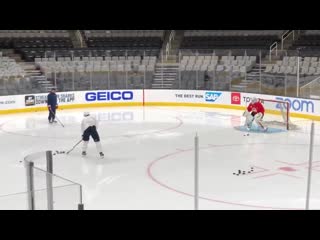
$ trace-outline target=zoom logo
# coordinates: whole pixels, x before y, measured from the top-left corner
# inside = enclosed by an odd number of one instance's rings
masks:
[[[102,101],[128,101],[133,100],[133,92],[131,91],[105,91],[101,92],[87,92],[85,95],[85,99],[87,102]]]
[[[310,113],[308,112],[314,113],[314,102],[310,100],[293,99],[280,97],[276,97],[276,100],[279,100],[289,102],[290,109],[291,109],[298,112],[305,112]],[[276,107],[278,109],[284,108],[278,103]]]

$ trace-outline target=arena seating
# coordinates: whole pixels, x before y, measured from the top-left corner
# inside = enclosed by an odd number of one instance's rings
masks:
[[[61,57],[96,57],[119,56],[158,56],[160,50],[147,50],[143,49],[137,50],[124,50],[126,49],[112,50],[100,49],[90,48],[74,49],[76,48],[61,49],[57,49],[35,48],[30,48],[26,49],[24,48],[19,50],[25,60],[30,61],[34,61],[35,58],[54,57],[56,58]]]
[[[298,39],[295,40],[292,45],[289,49],[293,51],[288,51],[288,55],[293,56],[298,55],[304,57],[316,57],[320,56],[320,30],[303,30],[305,31],[301,31],[301,34]]]
[[[151,87],[153,74],[156,62],[156,57],[145,56],[142,60],[140,56],[130,56],[126,58],[122,56],[114,56],[112,57],[82,57],[84,58],[76,57],[72,62],[70,57],[64,58],[58,58],[58,61],[54,58],[40,58],[35,59],[37,65],[46,76],[52,79],[54,74],[55,74],[58,80],[58,88],[64,90],[85,90],[91,87],[91,83],[94,89],[108,89],[119,88],[117,89],[134,88]]]
[[[180,65],[180,70],[185,71],[199,71],[197,70],[206,71],[220,71],[231,72],[229,71],[238,72],[247,72],[251,70],[255,66],[256,62],[256,56],[221,56],[220,60],[219,56],[183,56]]]
[[[11,59],[7,57],[4,57],[0,56],[0,78],[4,78],[17,77],[24,76],[25,74],[24,70],[16,63],[14,59]]]
[[[12,48],[16,49],[25,48],[63,48],[72,47],[71,40],[69,34],[66,30],[0,30],[0,48]]]
[[[25,75],[25,71],[15,62],[15,60],[8,57],[4,57],[0,51],[0,95],[5,95],[16,94],[20,93],[21,88],[25,91],[29,89],[30,89],[29,85],[29,82],[24,80],[20,81]]]
[[[297,73],[298,62],[297,61],[297,56],[292,56],[290,57],[284,57],[283,60],[279,61],[278,60],[276,64],[268,64],[265,71],[266,73],[281,74],[296,75]],[[320,62],[318,58],[319,57],[305,57],[300,60],[299,66],[300,68],[300,74],[303,75],[320,75]]]
[[[138,50],[142,49],[149,50],[153,50],[159,52],[163,44],[164,30],[89,30],[91,31],[86,30],[84,33],[88,47],[91,48],[100,48],[112,50]]]
[[[211,89],[228,90],[230,86],[230,79],[241,78],[248,72],[256,65],[257,57],[255,56],[216,56],[200,55],[196,56],[192,55],[193,56],[183,56],[180,63],[180,70],[179,68],[180,79],[174,82],[174,88],[180,87],[183,89]],[[215,79],[214,84],[212,80],[206,83],[204,80],[206,75],[211,79]]]
[[[284,30],[269,30],[265,31],[257,30],[225,30],[221,31],[217,30],[189,30],[185,31],[184,38],[180,48],[185,49],[235,49],[239,48],[248,49],[268,49],[270,45],[281,38],[281,36],[284,32]]]

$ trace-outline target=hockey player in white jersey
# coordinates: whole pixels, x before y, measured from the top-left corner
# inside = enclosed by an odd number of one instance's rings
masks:
[[[86,156],[86,153],[89,141],[90,136],[92,137],[96,145],[97,150],[100,155],[101,158],[105,157],[102,151],[102,146],[101,144],[99,135],[97,131],[98,126],[98,122],[94,116],[91,116],[89,112],[85,112],[84,114],[84,118],[82,121],[82,122],[81,126],[83,134],[82,137],[83,142],[82,153],[83,156]]]

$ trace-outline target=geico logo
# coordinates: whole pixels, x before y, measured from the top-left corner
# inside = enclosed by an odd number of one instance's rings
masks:
[[[133,98],[133,92],[131,91],[122,91],[124,92],[117,91],[114,91],[110,92],[89,92],[85,94],[85,97],[86,101],[108,101],[113,100],[111,101],[128,100],[132,100]]]
[[[103,113],[98,115],[98,119],[102,121],[130,121],[134,120],[134,116],[133,112],[117,112],[115,113]]]
[[[289,102],[290,109],[292,109],[296,111],[305,112],[309,112],[314,113],[314,105],[313,101],[309,100],[310,101],[297,99],[292,99],[280,97],[276,97],[276,100],[279,100]],[[276,108],[281,109],[284,107],[282,105],[278,103],[276,106]]]

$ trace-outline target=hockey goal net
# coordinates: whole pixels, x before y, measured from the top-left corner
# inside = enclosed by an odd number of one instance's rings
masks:
[[[259,100],[263,105],[265,109],[265,116],[264,114],[263,122],[268,126],[275,126],[279,127],[279,126],[283,127],[288,130],[293,130],[297,129],[297,126],[293,124],[290,120],[290,103],[286,101],[275,100],[265,99],[259,99]]]

